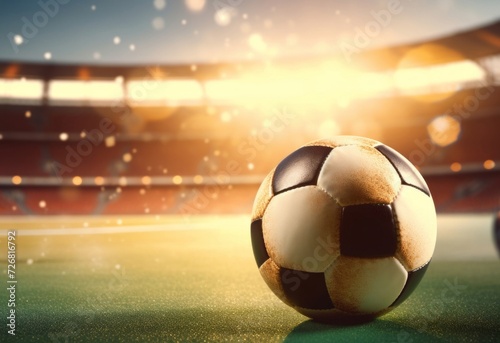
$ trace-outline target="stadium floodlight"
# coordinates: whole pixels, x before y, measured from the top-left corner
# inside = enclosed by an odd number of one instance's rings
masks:
[[[53,104],[61,103],[79,105],[83,103],[89,103],[93,104],[98,103],[110,103],[118,100],[123,99],[124,94],[122,86],[118,83],[114,81],[105,81],[101,80],[91,81],[65,80],[53,80],[49,82],[49,90],[48,94],[49,102]]]
[[[240,105],[249,106],[259,104],[268,104],[295,99],[300,96],[302,87],[292,80],[282,79],[275,79],[263,77],[259,78],[238,79],[222,80],[210,80],[205,83],[205,87],[207,94],[207,98],[214,104],[219,104]]]
[[[28,79],[6,79],[0,78],[0,98],[6,99],[21,100],[41,100],[43,96],[43,92],[44,84],[42,80]]]
[[[205,83],[207,97],[210,102],[217,105],[221,104],[255,106],[268,105],[286,105],[304,107],[308,109],[314,109],[331,106],[340,103],[348,102],[352,99],[371,97],[391,93],[393,89],[392,76],[387,73],[370,73],[358,71],[338,62],[330,61],[317,66],[297,68],[274,68],[250,75],[244,75],[237,79],[211,80]]]
[[[400,92],[406,95],[428,94],[438,92],[453,92],[467,85],[476,85],[477,83],[484,82],[486,76],[484,70],[474,62],[469,60],[456,62],[432,66],[409,68],[401,68],[395,71],[394,76],[396,85]]]
[[[500,54],[495,54],[497,55],[492,55],[488,56],[478,59],[478,63],[486,70],[491,77],[492,78],[490,81],[492,85],[500,85]]]
[[[392,73],[388,72],[368,72],[362,74],[359,80],[358,85],[358,92],[361,98],[366,98],[384,96],[390,96],[394,94],[394,86]]]
[[[204,97],[204,93],[201,85],[197,80],[185,79],[159,80],[154,79],[148,80],[145,79],[141,80],[132,80],[127,83],[127,100],[131,105],[140,106],[194,106],[202,104]]]
[[[205,82],[205,88],[207,97],[211,103],[216,104],[222,104],[241,103],[245,98],[245,94],[248,95],[252,94],[242,81],[236,79],[224,80],[210,80]]]
[[[215,80],[210,80],[205,83],[205,88],[208,100],[215,105],[235,105],[255,107],[285,105],[290,106],[306,106],[310,107],[322,104],[332,99],[333,93],[331,87],[337,81],[326,76],[319,69],[308,67],[269,67],[264,70],[242,75],[238,78]]]

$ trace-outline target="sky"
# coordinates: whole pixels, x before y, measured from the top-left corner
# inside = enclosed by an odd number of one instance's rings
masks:
[[[500,19],[500,0],[378,0],[342,1],[314,0],[74,0],[41,0],[22,1],[0,0],[0,61],[32,61],[48,63],[123,64],[171,64],[210,63],[340,53],[342,43],[354,44],[358,32],[371,33],[368,41],[362,48],[367,49],[426,40],[483,25]]]

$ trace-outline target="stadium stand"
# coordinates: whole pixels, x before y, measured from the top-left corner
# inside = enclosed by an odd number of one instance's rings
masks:
[[[395,85],[380,91],[351,98],[339,97],[331,91],[332,98],[320,98],[321,107],[316,103],[300,104],[283,102],[268,104],[231,101],[242,96],[237,91],[254,90],[257,95],[281,91],[260,85],[255,88],[240,87],[231,83],[222,88],[222,94],[214,94],[213,80],[222,82],[266,68],[262,63],[243,63],[190,66],[79,66],[0,62],[0,150],[5,162],[0,165],[0,215],[35,214],[97,214],[248,213],[260,180],[287,154],[306,142],[326,135],[345,134],[369,136],[391,146],[409,158],[425,174],[439,212],[490,212],[500,209],[500,97],[496,96],[500,88],[500,47],[484,37],[500,37],[500,22],[479,29],[428,42],[364,52],[355,64],[365,66],[378,77],[395,74],[408,53],[430,46],[452,51],[411,62],[423,74],[439,71],[442,66],[472,69],[470,78],[445,80],[434,79],[409,91]],[[313,64],[317,59],[283,61],[281,66],[297,68]],[[143,94],[139,91],[145,84],[157,89]],[[22,82],[30,82],[29,93],[22,93]],[[330,95],[328,89],[321,88],[320,94]]]

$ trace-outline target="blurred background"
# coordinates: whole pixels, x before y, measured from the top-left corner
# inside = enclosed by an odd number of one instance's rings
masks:
[[[357,5],[331,1],[304,2],[224,0],[202,1],[51,1],[2,3],[0,66],[0,205],[0,213],[5,216],[31,215],[178,214],[248,214],[259,182],[285,155],[310,140],[339,134],[369,136],[399,150],[421,170],[430,186],[439,212],[496,212],[500,206],[500,98],[497,93],[500,83],[500,3],[493,1],[372,1]]]
[[[500,2],[459,0],[304,1],[196,0],[61,0],[15,1],[0,0],[0,253],[7,244],[7,230],[16,230],[17,329],[23,341],[177,341],[316,341],[327,341],[374,341],[383,336],[390,342],[411,336],[410,341],[498,341],[498,255],[494,245],[500,246]],[[357,135],[373,138],[401,152],[420,170],[430,187],[438,214],[438,239],[433,261],[421,286],[399,309],[366,326],[339,329],[316,326],[278,300],[265,285],[254,264],[248,224],[253,201],[261,181],[285,156],[309,141],[336,135]],[[2,253],[0,268],[4,281],[13,276]],[[7,304],[9,292],[0,292],[0,304]],[[9,307],[1,305],[0,317],[7,318]]]

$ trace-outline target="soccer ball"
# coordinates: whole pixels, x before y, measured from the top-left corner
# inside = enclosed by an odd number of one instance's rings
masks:
[[[261,276],[278,298],[304,315],[319,320],[336,320],[362,318],[373,318],[386,313],[402,303],[415,289],[425,273],[433,254],[436,240],[436,217],[434,204],[428,187],[417,169],[403,156],[391,148],[371,139],[352,136],[338,136],[331,139],[314,141],[298,149],[285,158],[265,179],[258,190],[252,211],[251,236],[253,251]]]

